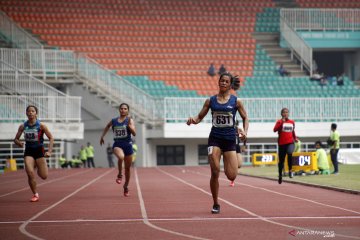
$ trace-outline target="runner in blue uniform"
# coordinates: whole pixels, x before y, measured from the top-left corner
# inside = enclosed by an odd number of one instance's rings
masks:
[[[240,85],[239,79],[227,72],[222,74],[219,79],[219,90],[218,94],[206,99],[202,109],[197,116],[191,117],[187,120],[187,125],[198,124],[207,114],[210,108],[211,109],[212,119],[212,128],[208,140],[208,156],[211,169],[210,187],[213,199],[213,204],[212,213],[220,213],[220,206],[218,202],[220,164],[221,154],[223,154],[224,166],[224,170],[225,174],[230,181],[234,181],[238,172],[238,163],[236,153],[236,135],[235,120],[236,112],[239,112],[243,122],[243,128],[244,130],[241,136],[242,141],[246,140],[249,125],[246,111],[240,99],[235,96],[230,94],[231,87],[235,90],[239,89]]]
[[[135,136],[136,134],[135,125],[133,119],[128,116],[129,112],[129,105],[125,103],[122,103],[119,108],[120,116],[112,119],[106,126],[103,131],[102,135],[100,139],[100,145],[104,144],[104,137],[110,128],[112,128],[114,137],[113,151],[118,160],[118,175],[115,183],[121,184],[122,180],[122,163],[125,162],[125,182],[123,187],[124,189],[124,196],[129,196],[128,186],[130,178],[130,169],[132,162],[133,149],[132,146],[131,135]]]
[[[26,109],[26,114],[29,119],[19,126],[18,131],[13,142],[20,147],[24,147],[24,143],[19,139],[24,132],[25,146],[24,161],[26,173],[27,173],[29,185],[33,193],[33,197],[29,200],[32,202],[36,202],[39,201],[39,194],[37,191],[37,184],[35,180],[35,171],[36,167],[38,176],[45,180],[48,175],[48,170],[47,163],[44,157],[50,157],[52,152],[53,144],[54,140],[52,135],[48,129],[47,126],[40,122],[37,118],[38,109],[34,105],[29,105]],[[49,141],[48,151],[45,152],[44,147],[43,140],[44,142],[43,136],[44,132],[47,137],[48,137]]]

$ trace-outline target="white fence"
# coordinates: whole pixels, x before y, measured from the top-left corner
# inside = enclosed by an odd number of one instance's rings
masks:
[[[162,118],[163,113],[161,108],[163,100],[152,96],[110,70],[105,68],[93,60],[83,55],[78,55],[71,51],[46,50],[10,49],[0,49],[0,60],[4,63],[9,63],[22,71],[33,76],[40,77],[44,79],[48,78],[71,77],[80,77],[85,83],[104,95],[110,101],[118,103],[121,102],[126,102],[132,106],[132,112],[137,118],[150,123],[159,122]],[[20,71],[16,71],[18,74]]]
[[[301,67],[305,67],[312,76],[313,73],[313,49],[295,32],[299,30],[306,31],[356,31],[360,30],[360,9],[281,9],[280,14],[280,28],[281,34],[292,54],[295,54],[301,63]]]
[[[91,84],[96,86],[110,97],[113,96],[114,100],[119,99],[128,103],[132,108],[132,112],[136,114],[136,116],[144,121],[149,121],[149,123],[162,119],[163,113],[161,108],[163,101],[161,98],[155,98],[133,84],[111,71],[104,68],[93,60],[86,57],[80,57],[77,62],[77,74],[85,79]]]
[[[49,50],[29,49],[2,48],[0,51],[0,60],[1,60],[8,64],[16,67],[16,69],[20,70],[38,78],[46,79],[47,78],[54,78],[74,76],[76,64],[76,61],[74,57],[74,53],[71,51]]]
[[[360,9],[324,9],[282,9],[280,14],[281,18],[285,19],[289,26],[295,30],[318,31],[356,31],[360,30]]]
[[[360,98],[257,98],[255,99],[242,99],[242,101],[248,114],[249,120],[253,122],[272,122],[279,117],[282,108],[287,107],[291,113],[291,117],[299,122],[327,122],[334,121],[338,122],[345,121],[360,121]],[[169,123],[174,122],[186,122],[188,117],[197,115],[203,106],[206,98],[164,98],[164,121]],[[211,115],[209,112],[203,121],[207,123],[211,123]]]
[[[285,41],[288,47],[291,51],[292,55],[295,54],[298,59],[300,59],[301,64],[301,68],[305,67],[309,72],[311,76],[313,72],[313,66],[312,62],[313,56],[313,51],[311,47],[290,27],[288,23],[285,19],[281,17],[280,24],[281,35]]]
[[[22,94],[30,96],[67,96],[64,93],[43,82],[14,66],[9,64],[3,60],[0,55],[0,79],[1,87],[3,92],[8,93]]]
[[[6,160],[11,159],[17,160],[16,161],[17,169],[24,169],[24,148],[21,148],[17,146],[12,142],[8,141],[1,141],[0,144],[0,172],[5,168],[6,164]],[[59,164],[58,160],[60,156],[64,153],[64,142],[55,140],[54,142],[52,155],[51,157],[46,159],[48,164],[49,168],[58,168]],[[48,142],[46,139],[44,142],[44,148],[47,149],[48,147]]]
[[[16,95],[10,96],[2,95],[0,98],[0,121],[16,122],[24,120],[26,107],[31,104],[37,106],[38,110],[38,116],[42,121],[53,122],[81,122],[81,97],[73,96],[30,96]]]

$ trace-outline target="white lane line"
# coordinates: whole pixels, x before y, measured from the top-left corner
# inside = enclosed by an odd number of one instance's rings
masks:
[[[135,175],[137,190],[138,193],[141,210],[141,212],[144,224],[148,225],[148,226],[157,230],[165,232],[171,234],[179,236],[186,237],[191,239],[208,240],[208,239],[195,236],[177,232],[163,228],[157,226],[151,223],[147,215],[147,214],[140,186],[137,172],[137,168],[135,168],[134,173],[135,171]]]
[[[358,214],[360,215],[360,212],[349,209],[344,208],[337,206],[327,204],[304,198],[291,195],[275,191],[260,187],[254,186],[252,185],[239,182],[236,182],[236,184],[245,186],[261,190],[275,194],[288,197],[313,203],[319,205],[331,208],[333,208],[349,212],[353,213]],[[189,172],[195,173],[199,175],[206,176],[208,177],[208,175],[200,173],[201,172],[195,172],[191,170],[186,170]],[[230,181],[227,179],[222,177],[218,178],[220,179],[227,182]]]
[[[51,180],[49,180],[45,182],[38,184],[37,185],[38,187],[44,185],[59,181],[70,177],[86,173],[92,170],[87,170],[85,171],[79,172],[72,174],[68,175],[58,178]],[[0,195],[0,198],[3,197],[20,192],[25,190],[29,190],[30,187],[28,185],[27,187],[10,192],[2,195]]]
[[[266,218],[239,206],[235,204],[231,203],[231,202],[219,197],[218,199],[223,202],[234,208],[238,209],[244,212],[261,220],[272,224],[277,225],[284,227],[298,230],[313,231],[312,229],[304,228],[297,226],[290,225],[277,222]],[[202,192],[212,197],[211,193],[203,189],[181,179],[163,170],[158,167],[156,167],[157,170],[185,184]],[[345,235],[339,234],[335,234],[338,236],[354,239],[360,239],[360,237],[354,236]]]
[[[19,227],[20,232],[29,237],[33,239],[40,240],[42,240],[42,238],[36,236],[26,231],[26,226],[35,219],[37,218],[46,212],[50,210],[76,194],[87,187],[106,175],[113,171],[112,170],[112,168],[101,175],[84,185],[76,190],[72,193],[68,195],[52,205],[38,213],[29,219],[27,220],[21,225]]]
[[[254,221],[259,221],[260,219],[256,217],[228,217],[230,218],[223,217],[211,218],[196,217],[192,218],[148,218],[148,221],[157,222],[166,222],[170,221],[179,222],[197,222],[220,221],[224,220],[229,221],[247,221],[247,220],[251,221],[256,220]],[[30,223],[81,223],[96,222],[100,223],[105,222],[110,222],[119,223],[123,222],[127,223],[136,222],[142,222],[145,220],[142,218],[136,218],[132,219],[86,219],[64,220],[34,220]],[[308,217],[294,217],[288,216],[290,217],[264,217],[264,219],[273,219],[273,220],[277,219],[282,220],[282,219],[287,220],[317,220],[326,219],[326,220],[330,219],[339,220],[356,219],[360,219],[360,216],[338,216],[316,217],[312,216]],[[8,221],[4,222],[0,222],[0,224],[20,224],[25,222],[23,221]]]

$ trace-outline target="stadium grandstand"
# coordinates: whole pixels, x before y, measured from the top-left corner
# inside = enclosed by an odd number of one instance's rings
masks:
[[[136,141],[139,147],[136,165],[144,167],[162,165],[192,165],[207,164],[207,139],[211,126],[211,113],[198,126],[189,126],[185,124],[188,117],[197,114],[206,98],[218,92],[218,76],[211,77],[206,72],[211,62],[218,68],[222,64],[232,73],[240,76],[241,88],[235,93],[241,98],[248,113],[250,122],[248,149],[244,158],[248,164],[253,153],[277,152],[277,137],[272,130],[283,106],[290,109],[290,117],[296,121],[296,131],[302,142],[304,151],[314,150],[314,142],[319,139],[325,142],[330,133],[330,123],[337,122],[342,141],[341,148],[349,150],[360,147],[360,2],[353,0],[333,0],[329,1],[311,0],[244,0],[76,0],[46,1],[2,0],[0,4],[0,90],[0,150],[0,165],[9,157],[16,159],[19,169],[23,167],[22,150],[15,147],[12,142],[20,123],[24,121],[26,106],[31,103],[39,107],[39,118],[47,123],[56,139],[54,156],[50,160],[50,167],[58,167],[58,159],[62,153],[69,158],[77,154],[81,146],[89,142],[95,147],[95,164],[100,167],[107,167],[106,147],[100,147],[99,142],[102,131],[108,121],[118,114],[118,105],[123,102],[130,104],[130,112],[136,123],[137,132]],[[326,82],[322,85],[319,80],[310,80],[318,73],[325,75]],[[291,75],[281,76],[277,70],[280,65],[284,66]],[[338,85],[336,81],[337,76],[343,76],[343,85]],[[109,135],[106,139],[106,144],[113,141]]]

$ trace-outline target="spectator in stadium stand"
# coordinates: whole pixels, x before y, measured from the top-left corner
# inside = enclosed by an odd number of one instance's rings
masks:
[[[286,156],[287,154],[288,159],[289,177],[291,178],[293,177],[292,166],[292,155],[294,151],[294,142],[296,138],[295,129],[295,122],[289,118],[289,111],[287,108],[283,108],[281,111],[282,118],[277,121],[274,127],[273,131],[278,133],[278,156],[279,154],[278,171],[279,174],[278,179],[278,183],[281,184],[282,182],[282,173]]]
[[[289,76],[290,74],[291,73],[287,71],[283,65],[284,64],[281,64],[278,70],[278,71],[281,77],[282,76]]]
[[[328,84],[327,77],[328,76],[323,75],[320,80],[320,86],[322,87],[327,85]]]
[[[320,72],[315,71],[314,73],[310,78],[310,80],[320,81],[324,76],[325,75],[318,73]]]
[[[316,141],[315,144],[316,151],[317,163],[319,171],[321,174],[325,172],[323,171],[329,171],[329,164],[326,152],[323,148],[322,145],[321,141]]]
[[[209,76],[213,76],[212,77],[216,75],[216,71],[215,67],[213,63],[211,63],[209,67],[207,72]]]
[[[226,68],[225,68],[224,64],[221,64],[220,68],[219,69],[218,74],[221,75],[227,72]]]
[[[200,123],[202,119],[206,116],[210,109],[212,114],[212,126],[208,141],[208,155],[211,171],[210,185],[213,201],[213,206],[211,212],[214,214],[220,213],[220,206],[218,200],[220,168],[220,162],[221,156],[223,153],[224,169],[225,174],[230,181],[234,181],[238,173],[238,163],[236,153],[236,137],[237,131],[235,127],[235,121],[236,113],[239,112],[243,122],[243,127],[244,131],[240,137],[242,141],[246,140],[249,123],[246,111],[240,99],[235,96],[230,94],[231,87],[235,90],[239,89],[240,85],[240,81],[238,77],[226,72],[221,75],[218,82],[219,90],[218,94],[206,99],[204,104],[198,115],[188,118],[187,125],[196,124]]]
[[[343,86],[344,84],[344,73],[342,74],[337,76],[337,77],[336,81],[338,86]]]

